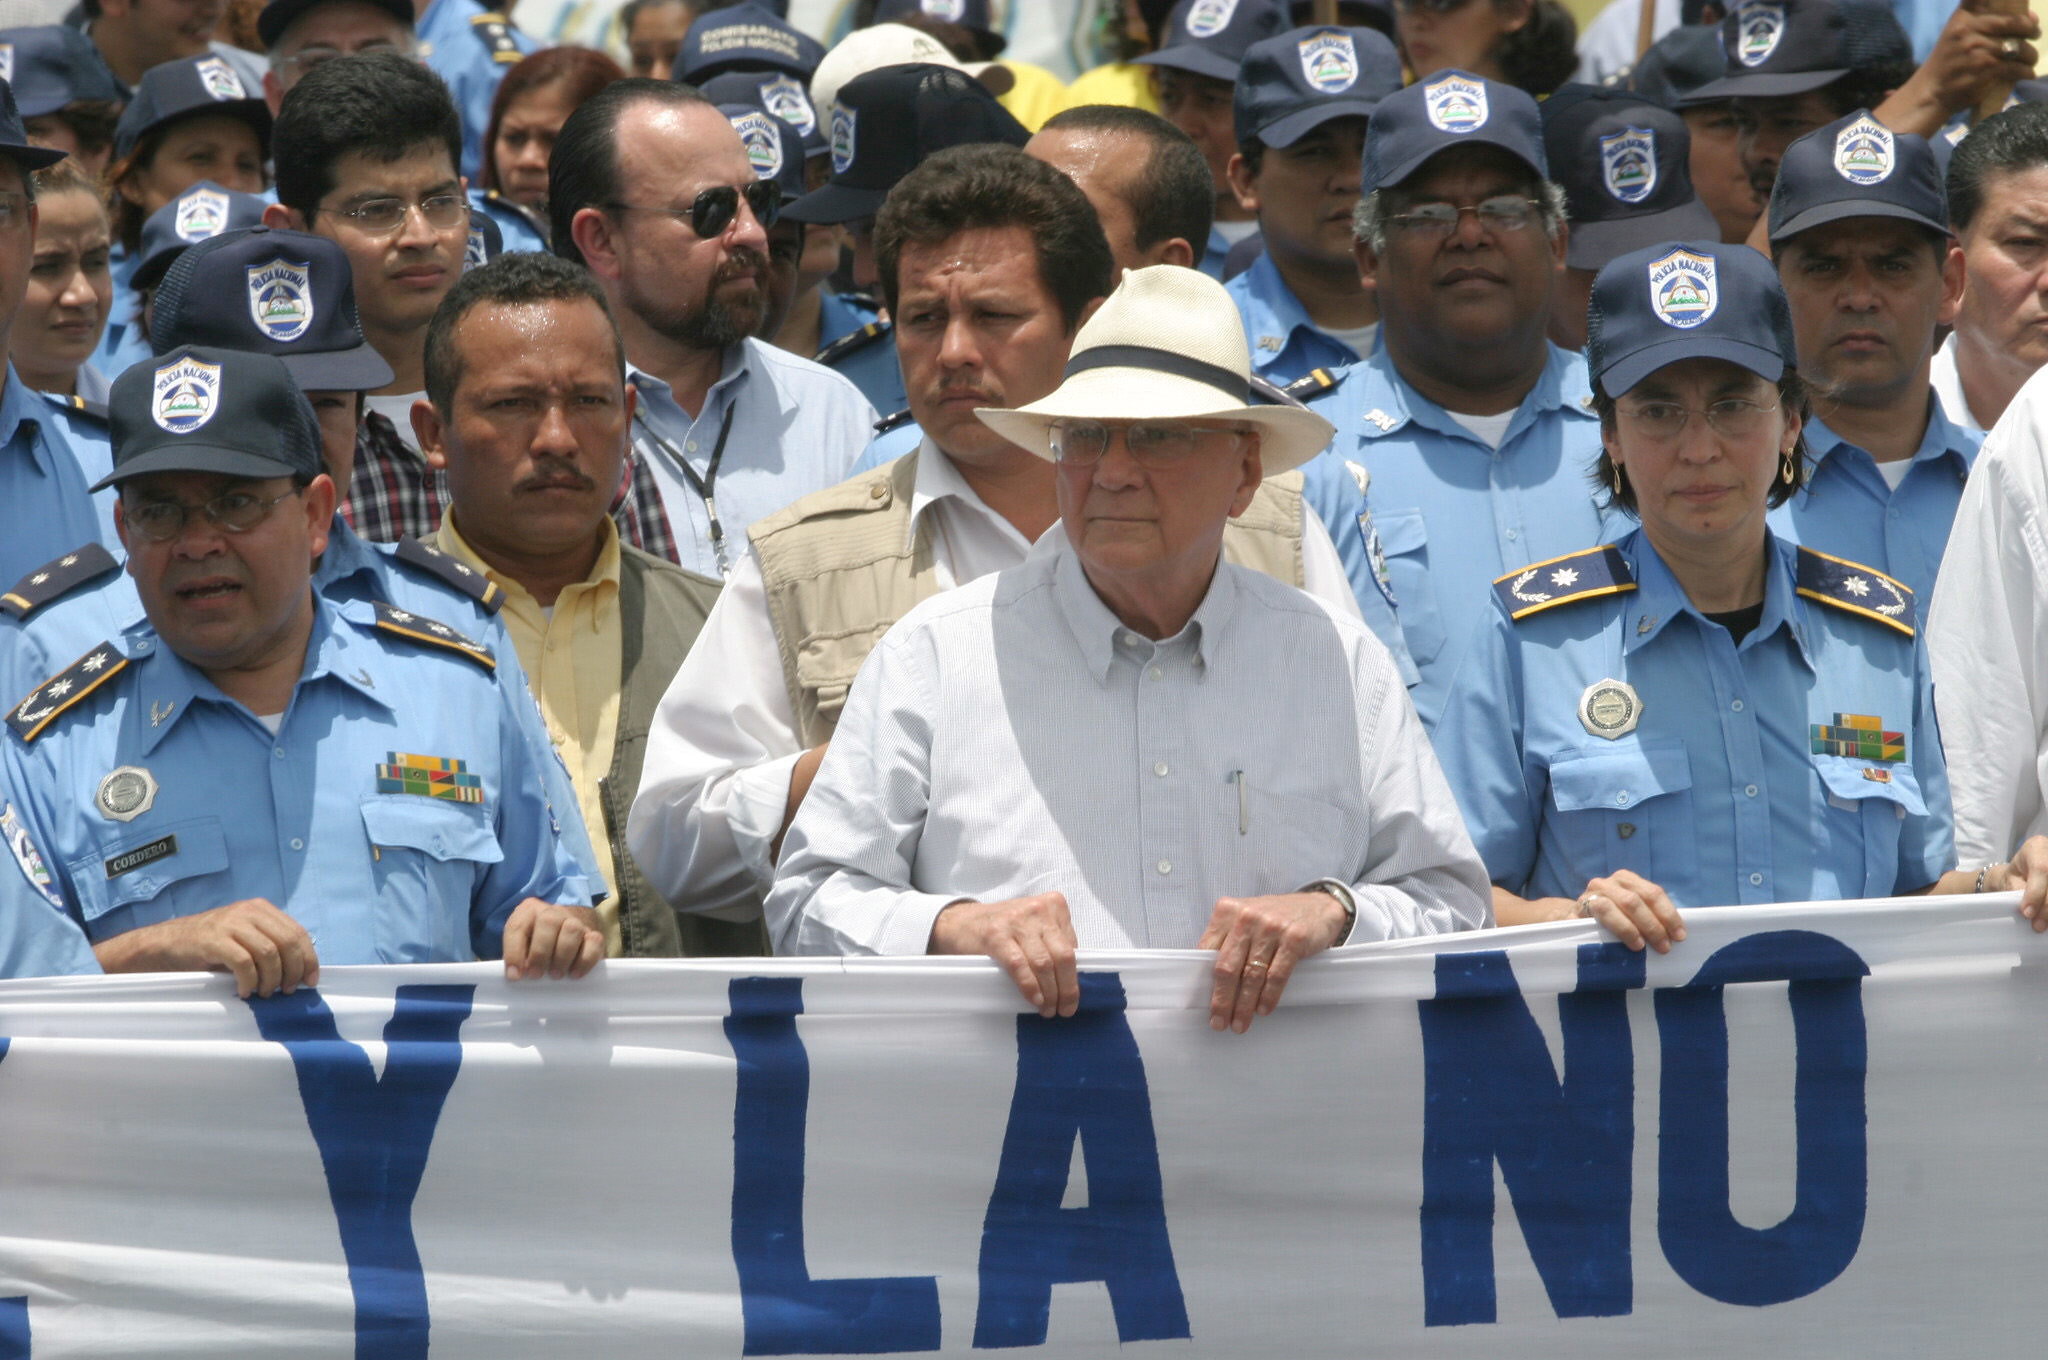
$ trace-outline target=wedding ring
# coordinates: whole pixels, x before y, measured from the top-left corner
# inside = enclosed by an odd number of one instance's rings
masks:
[[[1576,915],[1583,918],[1591,915],[1591,904],[1596,901],[1603,901],[1607,900],[1603,894],[1593,893],[1585,893],[1575,904]]]
[[[2016,38],[2008,37],[2001,41],[2000,48],[2002,55],[2010,59],[2019,57],[2021,44]]]

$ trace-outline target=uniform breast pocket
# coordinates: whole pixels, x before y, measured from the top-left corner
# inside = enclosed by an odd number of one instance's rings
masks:
[[[1549,771],[1552,809],[1545,839],[1561,854],[1564,880],[1575,889],[1591,878],[1626,867],[1654,881],[1671,875],[1673,864],[1690,863],[1695,852],[1690,826],[1692,815],[1690,757],[1682,742],[1640,741],[1617,746],[1611,750],[1575,752],[1553,760]]]
[[[1840,865],[1842,896],[1887,896],[1902,888],[1916,888],[1923,885],[1897,883],[1898,850],[1903,824],[1908,817],[1925,815],[1926,809],[1912,766],[1902,763],[1890,766],[1872,766],[1866,761],[1830,756],[1814,757],[1814,766],[1824,788],[1827,806],[1824,853]],[[1855,860],[1854,847],[1861,846],[1860,864]]]
[[[1398,603],[1398,620],[1413,661],[1423,666],[1434,660],[1444,645],[1447,632],[1434,598],[1427,552],[1427,527],[1421,510],[1373,511],[1391,590]]]
[[[490,867],[505,857],[485,806],[403,794],[384,794],[362,803],[363,822],[373,850],[374,881],[377,889],[376,942],[381,961],[412,962],[471,958],[470,907]]]
[[[68,866],[88,934],[95,939],[226,905],[234,898],[225,882],[199,882],[228,869],[224,831],[218,819],[204,817],[103,838],[93,854],[71,861]]]

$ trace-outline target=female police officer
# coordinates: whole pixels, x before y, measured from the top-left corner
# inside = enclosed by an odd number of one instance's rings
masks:
[[[1591,298],[1588,353],[1604,438],[1599,474],[1641,527],[1616,543],[1526,567],[1495,582],[1498,606],[1455,681],[1436,744],[1492,879],[1501,924],[1592,915],[1629,946],[1665,949],[1685,935],[1678,908],[2020,887],[2037,870],[2033,904],[2048,893],[2048,855],[2030,842],[2020,864],[1954,873],[1950,803],[1912,591],[1878,571],[1777,541],[1765,513],[1796,490],[1802,476],[1801,389],[1787,304],[1767,261],[1744,246],[1666,244],[1619,257],[1599,273]]]

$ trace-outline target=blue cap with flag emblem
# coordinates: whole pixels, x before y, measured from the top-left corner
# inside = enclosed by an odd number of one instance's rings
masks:
[[[1379,101],[1401,88],[1401,60],[1388,37],[1372,29],[1311,27],[1295,29],[1254,44],[1245,54],[1234,99],[1235,132],[1240,144],[1254,139],[1268,147],[1289,147],[1319,126],[1341,117],[1369,118]]]
[[[1591,377],[1610,398],[1618,398],[1656,370],[1682,360],[1701,357],[1724,359],[1775,383],[1797,358],[1788,304],[1770,261],[1752,248],[1713,241],[1666,242],[1621,255],[1605,266],[1594,280],[1589,307],[1587,355]]]
[[[1549,178],[1538,107],[1532,96],[1517,88],[1459,70],[1437,71],[1383,99],[1372,113],[1364,156],[1361,194],[1406,181],[1436,155],[1457,145],[1486,144],[1499,147],[1527,164],[1539,178]]]
[[[1878,217],[1908,221],[1945,236],[1948,231],[1946,195],[1937,156],[1927,140],[1917,135],[1895,133],[1878,123],[1867,111],[1859,111],[1795,140],[1783,154],[1769,203],[1769,238],[1774,245],[1810,228],[1849,218]]]

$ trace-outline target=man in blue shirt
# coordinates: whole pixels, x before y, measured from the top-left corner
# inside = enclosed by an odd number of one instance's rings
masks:
[[[509,68],[539,48],[536,43],[516,28],[505,13],[492,11],[477,0],[427,0],[417,17],[418,58],[445,81],[461,115],[463,131],[461,170],[471,183],[480,181],[485,151],[483,140],[498,85]]]
[[[1778,535],[1838,557],[1869,564],[1910,585],[1923,603],[1930,599],[1962,490],[1981,440],[1949,422],[1935,398],[1929,376],[1937,324],[1952,322],[1963,285],[1961,256],[1951,252],[1943,188],[1929,144],[1918,136],[1895,134],[1860,112],[1795,141],[1785,154],[1768,211],[1774,262],[1791,307],[1801,372],[1812,394],[1805,436],[1812,465],[1807,483],[1770,517]]]
[[[1457,663],[1490,607],[1491,581],[1510,568],[1603,541],[1606,530],[1590,472],[1601,446],[1583,359],[1545,340],[1566,241],[1561,190],[1549,181],[1536,102],[1520,90],[1458,71],[1445,71],[1385,99],[1372,114],[1366,146],[1356,245],[1361,270],[1374,282],[1382,315],[1381,348],[1340,376],[1313,406],[1339,429],[1332,447],[1305,468],[1305,494],[1325,520],[1361,599],[1376,591],[1392,599],[1417,678],[1410,691],[1425,725],[1435,724]]]
[[[185,346],[123,375],[110,401],[122,533],[147,619],[104,641],[37,689],[9,715],[0,768],[23,838],[37,848],[50,880],[0,875],[0,898],[12,914],[60,902],[84,928],[108,971],[230,970],[242,996],[315,983],[320,963],[454,961],[503,955],[509,976],[584,975],[604,954],[587,868],[565,845],[536,752],[496,680],[490,652],[444,623],[388,605],[334,605],[309,589],[336,502],[314,414],[278,358]]]
[[[1264,250],[1249,268],[1225,284],[1244,321],[1257,375],[1283,386],[1319,368],[1334,370],[1370,354],[1378,326],[1378,307],[1358,276],[1351,234],[1367,120],[1378,101],[1401,87],[1401,60],[1387,37],[1371,29],[1301,28],[1255,43],[1245,57],[1234,103],[1237,151],[1228,164],[1229,181],[1240,203],[1256,212]]]
[[[51,411],[17,376],[10,362],[0,394],[0,581],[11,581],[80,544],[97,540],[104,531],[87,490],[87,479]],[[31,173],[64,158],[63,152],[28,144],[10,86],[0,79],[0,351],[23,301],[31,265],[36,218]]]

